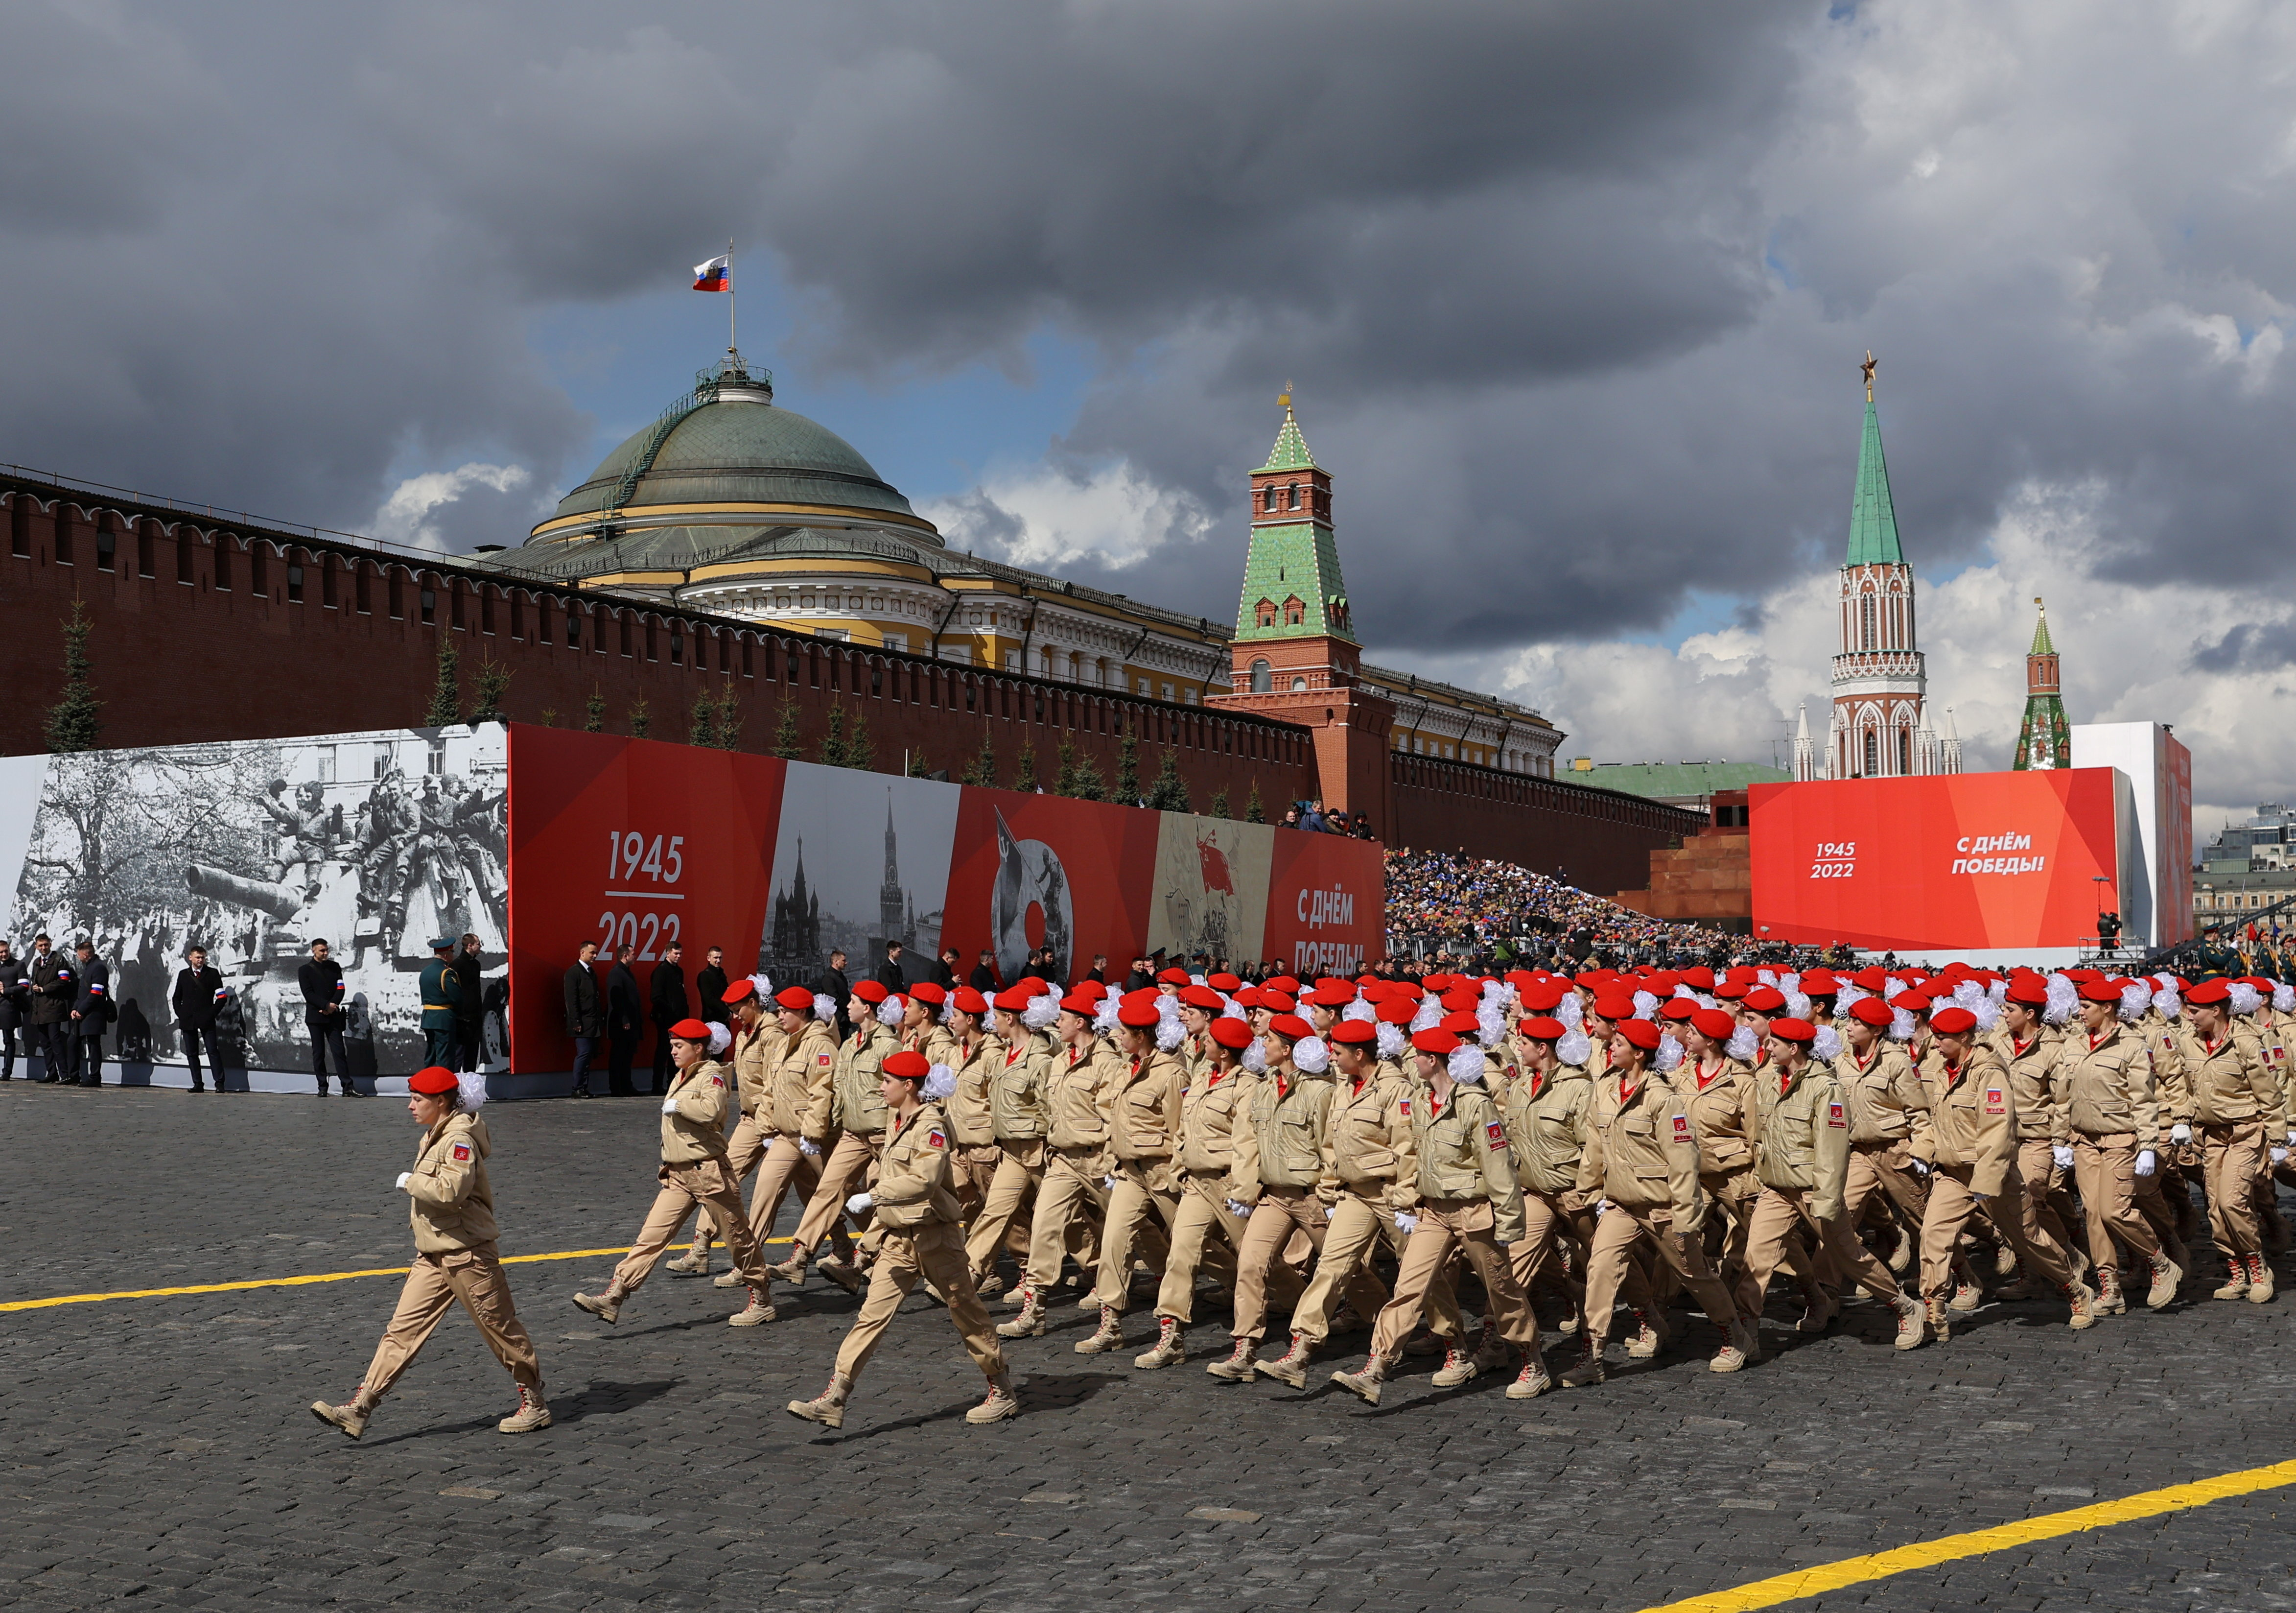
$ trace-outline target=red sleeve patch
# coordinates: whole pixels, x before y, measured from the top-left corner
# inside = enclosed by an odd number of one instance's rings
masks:
[[[1827,1126],[1832,1129],[1847,1129],[1846,1116],[1844,1105],[1840,1102],[1829,1102],[1827,1108]]]
[[[1495,1120],[1486,1124],[1486,1133],[1491,1148],[1495,1150],[1506,1146],[1506,1137],[1504,1123]]]
[[[1677,1114],[1673,1118],[1674,1137],[1677,1141],[1692,1141],[1691,1122],[1686,1115]]]
[[[1989,1115],[2006,1114],[2006,1094],[2001,1088],[1992,1087],[1984,1090],[1984,1109]]]
[[[471,1159],[472,1151],[469,1144],[456,1143],[452,1148],[452,1157],[456,1162],[466,1162]]]
[[[928,1147],[938,1149],[947,1148],[947,1140],[943,1132],[938,1129],[931,1129],[928,1132],[925,1140]]]
[[[713,1085],[722,1089],[726,1083],[721,1076],[712,1075]]]
[[[1398,1105],[1399,1112],[1404,1118],[1408,1119],[1412,1112],[1411,1101],[1407,1097],[1399,1100]]]
[[[818,1065],[830,1065],[832,1061],[832,1055],[819,1055],[817,1058]]]

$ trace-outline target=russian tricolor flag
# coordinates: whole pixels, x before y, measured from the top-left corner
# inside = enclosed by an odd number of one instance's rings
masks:
[[[693,289],[698,292],[732,292],[732,271],[730,256],[720,256],[695,267]]]

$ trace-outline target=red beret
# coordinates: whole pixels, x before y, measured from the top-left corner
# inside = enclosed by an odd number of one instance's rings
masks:
[[[790,986],[775,994],[775,1001],[781,1008],[799,1012],[810,1012],[814,1006],[814,993],[801,986]]]
[[[1052,991],[1050,983],[1030,974],[1013,983],[1013,989],[1025,992],[1031,999],[1047,994]]]
[[[1263,983],[1263,990],[1272,990],[1287,994],[1293,994],[1298,992],[1300,983],[1297,977],[1285,975],[1273,977]]]
[[[1628,1017],[1618,1023],[1617,1031],[1631,1045],[1646,1051],[1655,1051],[1661,1041],[1661,1033],[1657,1025],[1648,1021]]]
[[[1206,982],[1208,986],[1216,991],[1233,993],[1242,986],[1242,983],[1239,977],[1231,973],[1222,972],[1209,975]]]
[[[1785,1008],[1788,1003],[1784,993],[1774,987],[1766,985],[1757,985],[1746,992],[1743,999],[1744,1006],[1751,1011],[1765,1014],[1775,1014]]]
[[[1899,992],[1889,1000],[1890,1006],[1917,1015],[1926,1014],[1931,1007],[1931,999],[1925,994],[1916,990],[1906,990]]]
[[[420,1095],[436,1097],[455,1090],[459,1084],[456,1074],[442,1066],[424,1067],[408,1078],[409,1090]]]
[[[936,982],[918,982],[908,987],[908,995],[916,1000],[936,1007],[942,1005],[947,999],[947,991]]]
[[[1679,1022],[1692,1019],[1700,1012],[1719,1012],[1702,1009],[1693,998],[1675,996],[1665,999],[1659,1010],[1660,1018],[1668,1021]]]
[[[1883,988],[1885,981],[1884,971],[1877,965],[1859,970],[1850,977],[1852,983],[1867,992],[1879,993]]]
[[[1259,1006],[1280,1015],[1291,1014],[1296,1007],[1294,1000],[1288,992],[1264,986],[1260,993]]]
[[[1792,1016],[1781,1016],[1772,1020],[1768,1028],[1771,1034],[1786,1041],[1800,1043],[1814,1041],[1816,1028],[1807,1021]]]
[[[2046,983],[2037,978],[2013,980],[2007,988],[2005,996],[2005,1001],[2030,1007],[2041,1007],[2046,1004],[2048,992]]]
[[[1223,1016],[1213,1021],[1209,1032],[1216,1042],[1233,1050],[1241,1050],[1253,1040],[1250,1025],[1242,1019],[1232,1016]]]
[[[1268,1029],[1294,1041],[1309,1037],[1314,1033],[1311,1026],[1303,1019],[1293,1014],[1277,1014],[1271,1021]]]
[[[709,1025],[697,1018],[689,1017],[677,1022],[669,1028],[671,1038],[691,1041],[707,1042],[711,1037]]]
[[[1418,1011],[1417,1002],[1406,997],[1397,997],[1382,1002],[1374,1010],[1380,1023],[1401,1025],[1407,1025],[1415,1017]]]
[[[850,994],[863,1001],[873,1004],[881,1004],[891,994],[888,987],[874,979],[865,978],[854,983]]]
[[[1696,991],[1710,992],[1714,986],[1716,978],[1712,969],[1702,966],[1692,967],[1682,972],[1682,981]]]
[[[1247,985],[1237,988],[1232,995],[1238,1007],[1249,1009],[1262,1007],[1262,993],[1259,988]]]
[[[1225,1005],[1219,993],[1209,986],[1191,984],[1179,992],[1179,1000],[1185,1005],[1211,1011],[1217,1015],[1224,1010]]]
[[[1738,1000],[1746,998],[1748,988],[1743,983],[1734,981],[1726,981],[1715,987],[1712,994],[1719,1000]]]
[[[1423,991],[1439,993],[1448,989],[1454,976],[1447,974],[1439,973],[1423,976],[1421,983]]]
[[[2189,1004],[2210,1005],[2229,1002],[2232,982],[2223,978],[2213,978],[2197,983],[2182,994],[2184,1001]]]
[[[1567,1033],[1566,1029],[1559,1020],[1543,1016],[1526,1016],[1519,1022],[1517,1028],[1521,1034],[1529,1040],[1551,1041],[1558,1041]]]
[[[1837,995],[1841,987],[1834,975],[1824,969],[1811,969],[1801,973],[1800,976],[1800,990],[1806,995],[1815,997]]]
[[[994,1006],[998,1009],[1015,1014],[1024,1011],[1034,999],[1034,994],[1018,985],[997,994],[994,1000]]]
[[[1376,1026],[1374,1023],[1359,1019],[1343,1020],[1332,1028],[1330,1037],[1332,1042],[1353,1045],[1375,1044],[1377,1041]]]
[[[1520,993],[1521,1005],[1535,1013],[1546,1014],[1557,1007],[1568,992],[1568,988],[1559,982],[1546,981],[1535,983]]]
[[[1931,1018],[1931,1030],[1941,1035],[1962,1036],[1976,1028],[1977,1019],[1973,1013],[1956,1005],[1939,1009]]]
[[[1188,985],[1192,979],[1185,970],[1177,967],[1168,967],[1156,975],[1157,984]]]
[[[1161,1016],[1152,1003],[1127,1000],[1120,1005],[1118,1014],[1119,1024],[1129,1028],[1139,1029],[1152,1028],[1158,1025]]]
[[[2079,990],[2079,996],[2083,1001],[2117,1004],[2120,999],[2120,988],[2110,980],[2100,977],[2082,982]]]
[[[1335,982],[1318,985],[1308,997],[1308,1001],[1315,1006],[1336,1008],[1343,1008],[1356,1000],[1357,992],[1349,983]]]
[[[1464,1038],[1474,1036],[1480,1031],[1480,1024],[1477,1016],[1471,1012],[1460,1011],[1446,1014],[1439,1023],[1441,1028]]]
[[[1598,997],[1593,1006],[1593,1013],[1615,1023],[1633,1018],[1636,1013],[1636,1006],[1630,995],[1604,994]]]
[[[1893,1010],[1877,997],[1869,995],[1858,1000],[1849,1011],[1851,1017],[1877,1029],[1886,1028],[1894,1021]]]
[[[1456,989],[1443,993],[1440,1005],[1448,1012],[1472,1012],[1479,1006],[1480,993],[1469,989]]]
[[[1690,1022],[1693,1028],[1712,1041],[1718,1042],[1727,1042],[1734,1033],[1738,1024],[1732,1016],[1720,1009],[1700,1008],[1691,1016]]]
[[[1440,1057],[1447,1056],[1460,1045],[1458,1037],[1439,1026],[1415,1033],[1411,1039],[1413,1047],[1420,1052]]]
[[[922,1053],[904,1049],[888,1056],[882,1063],[881,1069],[885,1075],[913,1080],[922,1080],[929,1074],[931,1064]]]
[[[725,1004],[733,1005],[747,1000],[756,993],[755,982],[747,976],[730,983],[722,994],[721,1000]]]
[[[1059,1006],[1062,1012],[1078,1015],[1088,1022],[1095,1019],[1098,1011],[1098,1000],[1086,995],[1073,992],[1061,1000]]]
[[[959,988],[950,995],[950,1000],[958,1012],[978,1016],[987,1014],[990,1005],[981,993],[968,986]]]
[[[1111,989],[1104,982],[1086,980],[1076,983],[1070,989],[1070,994],[1082,995],[1097,1001],[1108,995]]]

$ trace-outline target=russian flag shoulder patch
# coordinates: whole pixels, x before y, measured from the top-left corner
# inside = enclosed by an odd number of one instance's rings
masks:
[[[1847,1129],[1845,1105],[1839,1101],[1830,1101],[1827,1106],[1827,1126],[1832,1129]]]
[[[452,1146],[452,1156],[455,1161],[459,1163],[470,1161],[472,1153],[470,1144],[458,1142]]]

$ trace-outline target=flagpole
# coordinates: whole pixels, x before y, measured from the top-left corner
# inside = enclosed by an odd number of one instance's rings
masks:
[[[737,351],[735,313],[736,284],[734,278],[734,242],[729,238],[727,259],[727,275],[729,306],[729,352]]]

